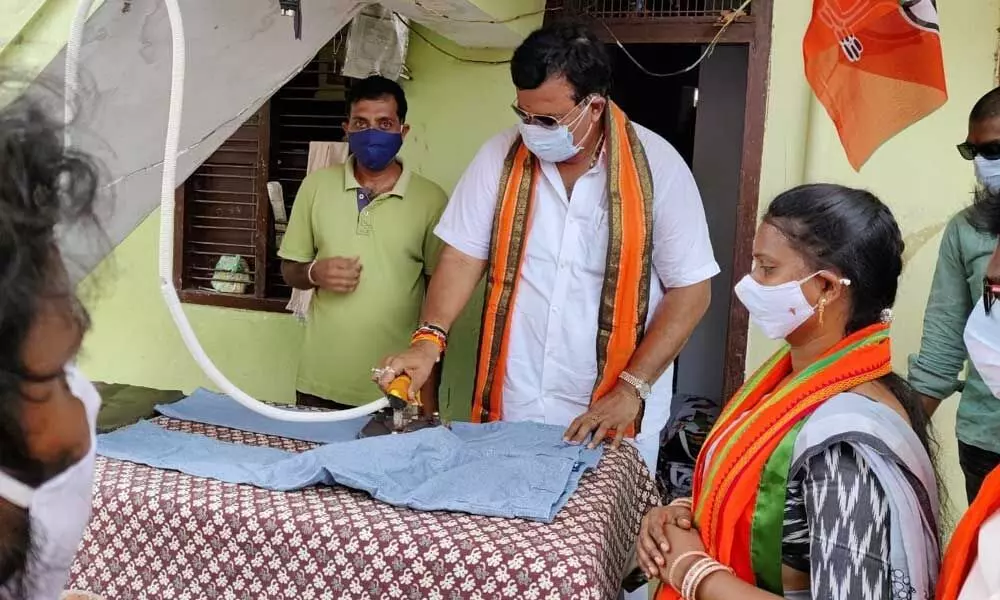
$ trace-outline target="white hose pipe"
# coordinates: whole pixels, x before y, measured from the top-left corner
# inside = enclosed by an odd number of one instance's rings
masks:
[[[69,124],[73,122],[75,116],[74,112],[78,95],[78,88],[79,56],[83,30],[94,0],[79,0],[74,17],[71,23],[70,31],[66,49],[65,76],[64,119],[64,146],[68,149],[71,145],[71,136]]]
[[[172,74],[168,120],[164,154],[161,193],[161,216],[158,270],[162,295],[175,325],[191,355],[207,376],[220,390],[251,410],[264,416],[283,421],[310,422],[328,422],[348,420],[370,414],[389,406],[388,400],[384,397],[363,406],[341,411],[316,412],[284,409],[260,402],[238,388],[216,367],[202,347],[185,314],[173,283],[174,230],[176,171],[183,106],[183,93],[185,74],[185,40],[179,0],[165,0],[172,32]],[[72,120],[78,88],[78,71],[83,28],[93,0],[79,0],[76,13],[72,22],[66,50],[65,113],[67,128]],[[64,143],[69,146],[70,138],[67,132]]]

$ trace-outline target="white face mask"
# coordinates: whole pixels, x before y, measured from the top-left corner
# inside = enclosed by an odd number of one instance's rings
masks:
[[[994,395],[1000,398],[1000,317],[997,306],[987,316],[982,299],[974,308],[968,319],[964,334],[964,340],[971,363]]]
[[[735,286],[734,291],[741,302],[747,308],[751,319],[769,339],[783,339],[800,327],[815,314],[815,309],[804,296],[801,285],[819,274],[818,272],[803,279],[773,286],[766,286],[757,282],[748,274]],[[849,280],[843,279],[842,282],[845,286],[850,284]]]
[[[547,162],[558,163],[566,161],[575,156],[581,151],[582,147],[575,145],[573,139],[575,131],[587,115],[594,98],[592,97],[586,103],[586,107],[568,124],[561,124],[553,128],[549,128],[541,125],[525,123],[519,125],[520,134],[525,145],[536,157]],[[586,139],[593,126],[592,120],[585,134],[581,139]]]
[[[79,461],[34,489],[0,471],[0,496],[19,507],[26,508],[30,518],[32,543],[37,545],[26,567],[30,600],[51,600],[59,597],[69,578],[69,571],[91,515],[96,440],[94,434],[100,398],[94,386],[73,367],[67,367],[67,380],[71,393],[83,402],[91,431],[90,447],[86,455]]]
[[[976,177],[980,184],[990,192],[995,193],[1000,192],[1000,159],[996,160],[990,160],[977,155],[974,159],[974,166]]]

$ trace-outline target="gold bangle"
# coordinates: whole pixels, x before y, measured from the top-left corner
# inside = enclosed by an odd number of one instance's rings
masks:
[[[713,558],[708,557],[700,560],[693,565],[685,574],[681,588],[681,597],[685,600],[692,600],[696,583],[700,582],[701,575],[716,564],[719,564]]]
[[[728,572],[732,574],[733,570],[729,567],[714,560],[714,564],[709,565],[700,572],[697,577],[692,583],[690,588],[689,595],[686,600],[696,600],[698,590],[703,583],[712,575],[719,572]]]
[[[682,554],[675,559],[668,570],[667,583],[676,591],[680,594],[680,588],[674,584],[674,577],[677,568],[683,560],[693,557],[698,556],[705,558],[711,558],[707,553],[700,551],[689,551]]]
[[[693,508],[693,502],[692,498],[688,497],[681,498],[677,498],[670,502],[667,506],[670,507],[681,507],[689,509],[689,510]]]

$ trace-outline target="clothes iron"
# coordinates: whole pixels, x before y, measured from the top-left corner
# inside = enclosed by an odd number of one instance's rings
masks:
[[[358,434],[359,439],[364,438],[390,434],[407,433],[430,427],[442,425],[438,413],[424,414],[418,391],[415,400],[411,401],[408,393],[411,382],[410,376],[403,374],[393,380],[385,391],[386,397],[390,402],[390,407],[374,414],[372,418]]]

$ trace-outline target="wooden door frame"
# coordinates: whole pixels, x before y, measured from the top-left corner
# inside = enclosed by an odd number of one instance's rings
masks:
[[[726,29],[718,42],[726,44],[744,44],[748,46],[748,68],[740,178],[736,211],[736,223],[731,286],[752,269],[752,244],[757,222],[770,58],[773,9],[772,0],[754,0],[751,9],[752,16],[738,18]],[[719,20],[711,17],[687,18],[639,19],[607,19],[594,27],[595,34],[608,43],[708,44],[719,32]],[[746,310],[733,294],[730,301],[725,354],[723,399],[731,397],[743,382],[746,370],[749,318]],[[551,18],[559,18],[555,14],[549,13]]]

